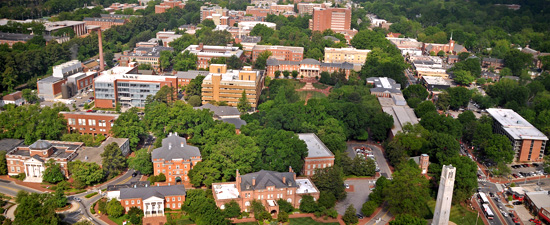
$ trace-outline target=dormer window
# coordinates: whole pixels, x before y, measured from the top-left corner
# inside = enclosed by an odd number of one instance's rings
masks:
[[[47,151],[45,149],[43,152],[43,155],[47,155]]]

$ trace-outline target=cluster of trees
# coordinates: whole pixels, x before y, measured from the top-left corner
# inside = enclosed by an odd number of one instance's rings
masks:
[[[451,35],[455,41],[462,44],[468,49],[477,52],[481,52],[488,48],[495,48],[499,43],[504,41],[522,46],[528,45],[533,48],[543,52],[550,52],[549,25],[548,14],[547,10],[549,6],[541,2],[532,2],[521,4],[521,9],[515,11],[509,9],[505,6],[496,6],[497,1],[471,1],[465,3],[461,1],[447,1],[441,4],[434,1],[419,2],[378,0],[374,1],[365,1],[359,0],[367,11],[375,14],[393,23],[389,31],[401,33],[409,37],[414,37],[423,42],[447,43]]]
[[[61,223],[62,218],[54,211],[58,208],[61,208],[67,204],[67,200],[62,190],[51,193],[43,193],[45,194],[30,193],[23,191],[19,191],[14,201],[19,205],[15,211],[15,218],[13,222],[15,224],[39,224],[56,225]]]
[[[231,224],[231,221],[225,218],[224,215],[225,213],[219,208],[217,206],[212,196],[212,192],[207,190],[197,189],[192,189],[187,191],[186,200],[182,206],[182,210],[186,212],[194,222],[198,225],[205,225],[214,224],[227,225]],[[225,209],[230,211],[234,211],[232,206],[230,209]]]
[[[4,107],[5,111],[0,114],[0,138],[4,138],[25,139],[25,144],[29,145],[40,139],[49,140],[59,140],[62,134],[66,132],[66,122],[62,115],[59,114],[60,111],[71,111],[64,105],[59,103],[51,107],[41,107],[38,105],[25,105],[17,107],[13,105],[8,105]]]

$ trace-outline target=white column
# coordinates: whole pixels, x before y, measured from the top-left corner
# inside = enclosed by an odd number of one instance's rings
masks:
[[[161,216],[164,216],[164,203],[162,202],[160,202],[158,203],[159,207],[158,207],[161,212]],[[158,212],[157,213],[158,215]]]
[[[29,176],[29,172],[28,165],[24,164],[24,170],[27,178]]]

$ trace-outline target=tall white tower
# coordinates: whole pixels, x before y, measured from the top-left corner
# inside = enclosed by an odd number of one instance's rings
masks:
[[[442,170],[439,188],[436,203],[432,225],[447,225],[449,222],[449,218],[450,214],[453,191],[456,172],[456,168],[451,165],[444,165]]]

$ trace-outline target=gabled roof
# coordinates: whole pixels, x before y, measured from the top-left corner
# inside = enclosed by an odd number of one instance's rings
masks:
[[[14,101],[18,100],[22,98],[22,92],[20,91],[18,91],[7,95],[2,98],[3,100],[8,101]]]
[[[354,65],[352,63],[344,62],[342,63],[321,63],[321,66],[326,67],[337,67],[337,68],[350,70],[353,69]]]
[[[188,145],[185,138],[178,136],[177,133],[170,133],[167,138],[162,140],[162,147],[153,150],[152,155],[152,159],[170,160],[177,159],[181,159],[188,160],[192,157],[200,157],[201,155],[198,147]]]
[[[307,59],[303,59],[300,63],[301,64],[306,64],[321,65],[321,63],[317,60],[310,58],[305,58]]]
[[[223,118],[225,119],[220,119],[224,122],[229,123],[235,125],[236,130],[237,129],[239,129],[243,126],[247,124],[247,122],[246,121],[239,118]]]
[[[134,199],[138,198],[143,199],[147,199],[154,196],[154,197],[163,198],[163,199],[167,196],[186,195],[186,188],[182,185],[173,185],[171,186],[155,186],[136,188],[128,188],[120,189],[120,199]]]
[[[41,162],[44,162],[43,158],[42,160],[40,156],[36,155],[33,155],[35,156],[30,157],[37,160]]]
[[[208,103],[198,107],[194,107],[194,109],[208,109],[214,113],[214,116],[220,117],[227,116],[240,116],[240,113],[236,107],[224,106],[216,106],[209,103]]]
[[[273,171],[261,170],[261,171],[240,176],[241,178],[241,182],[240,186],[242,191],[251,190],[261,190],[265,189],[269,186],[275,186],[275,188],[298,187],[294,178],[295,173],[291,172],[279,172]],[[286,182],[283,184],[283,177],[285,177]],[[253,185],[253,179],[255,179],[255,185]]]

